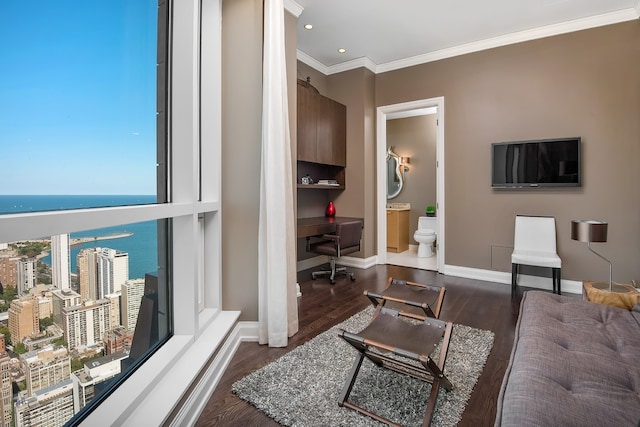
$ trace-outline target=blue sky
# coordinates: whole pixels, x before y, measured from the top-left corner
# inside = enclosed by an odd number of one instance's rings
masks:
[[[68,1],[0,0],[0,194],[156,194],[156,140],[155,133],[157,0]]]

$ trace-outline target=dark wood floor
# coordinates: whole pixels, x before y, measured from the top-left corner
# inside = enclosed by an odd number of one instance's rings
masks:
[[[388,265],[382,265],[363,270],[354,269],[357,278],[353,283],[347,278],[338,278],[336,285],[330,285],[327,279],[319,278],[313,282],[310,276],[311,270],[299,272],[298,277],[303,295],[299,299],[299,332],[290,339],[288,348],[271,348],[253,343],[242,343],[201,415],[196,426],[277,426],[278,424],[250,405],[235,396],[231,391],[232,384],[249,373],[265,365],[371,304],[363,294],[364,289],[383,291],[389,277],[443,286],[447,289],[440,318],[446,320],[495,332],[495,340],[493,348],[463,415],[460,426],[490,426],[494,423],[498,393],[510,354],[518,312],[520,298],[512,300],[510,296],[510,287],[506,285],[441,275],[434,272]]]

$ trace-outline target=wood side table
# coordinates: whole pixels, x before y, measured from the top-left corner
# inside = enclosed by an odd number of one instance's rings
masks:
[[[633,285],[612,283],[612,291],[609,291],[609,284],[604,282],[584,281],[582,293],[584,300],[625,309],[630,310],[640,301],[640,293]]]

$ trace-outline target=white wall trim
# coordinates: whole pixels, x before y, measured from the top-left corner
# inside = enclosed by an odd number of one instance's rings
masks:
[[[373,256],[368,258],[361,258],[344,256],[339,258],[338,264],[342,266],[364,269],[370,268],[376,264],[377,257]],[[296,271],[301,271],[319,266],[320,265],[328,263],[331,259],[327,256],[321,255],[311,258],[298,261]]]
[[[290,13],[297,18],[301,15],[304,10],[304,7],[294,0],[284,0],[284,7],[286,11]]]
[[[298,59],[325,75],[333,74],[361,67],[365,67],[377,74],[444,59],[517,43],[578,31],[613,24],[634,20],[640,18],[640,0],[637,0],[635,7],[585,18],[565,22],[532,29],[486,39],[428,53],[381,64],[376,64],[368,58],[360,58],[330,66],[326,66],[298,49]]]
[[[445,265],[444,274],[449,276],[453,276],[478,280],[496,283],[511,284],[511,272],[504,272],[449,265]],[[528,287],[537,288],[545,290],[552,290],[552,280],[549,278],[519,274],[518,279],[518,285]],[[561,290],[563,293],[582,294],[582,282],[578,281],[561,279]]]

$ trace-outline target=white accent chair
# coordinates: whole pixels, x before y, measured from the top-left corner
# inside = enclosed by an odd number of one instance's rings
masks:
[[[513,298],[516,294],[517,278],[520,265],[527,265],[552,268],[553,293],[561,294],[561,259],[557,253],[556,242],[556,226],[554,217],[517,215],[515,219],[514,248],[511,258],[512,266],[512,286],[511,293]]]

